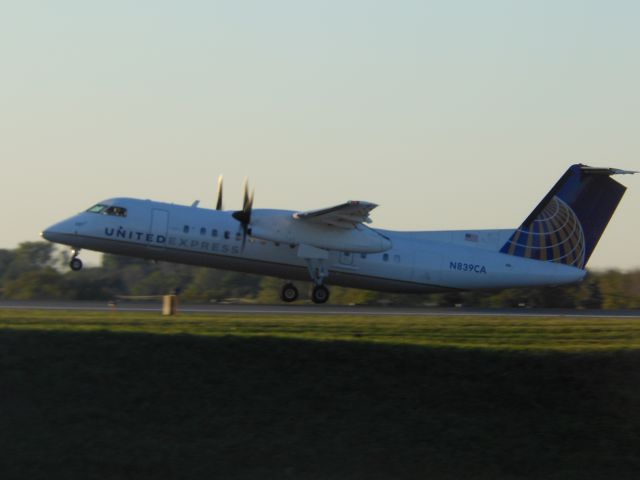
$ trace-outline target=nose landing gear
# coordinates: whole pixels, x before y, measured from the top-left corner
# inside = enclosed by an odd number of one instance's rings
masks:
[[[72,256],[69,263],[69,267],[74,271],[78,271],[82,269],[83,267],[83,262],[78,258],[76,257],[79,255],[80,249],[73,249],[72,252]]]

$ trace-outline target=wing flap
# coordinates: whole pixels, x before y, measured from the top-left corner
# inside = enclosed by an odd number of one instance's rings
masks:
[[[372,223],[369,214],[378,205],[373,203],[361,201],[350,201],[339,205],[323,209],[294,213],[293,217],[298,220],[322,223],[340,228],[351,229],[362,223]]]

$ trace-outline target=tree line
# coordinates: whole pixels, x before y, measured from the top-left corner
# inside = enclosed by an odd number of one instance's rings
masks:
[[[0,290],[2,298],[13,299],[105,300],[110,301],[128,297],[161,295],[169,293],[178,293],[183,301],[197,303],[228,301],[245,301],[265,303],[278,303],[282,280],[262,276],[138,259],[107,254],[103,256],[101,265],[74,272],[68,269],[69,254],[49,242],[24,242],[14,249],[0,249]],[[474,307],[598,308],[611,309],[640,309],[640,270],[626,272],[608,270],[599,272],[590,271],[582,283],[570,286],[502,290],[498,291],[453,292],[440,294],[416,295],[391,294],[337,287],[333,287],[330,302],[334,304],[467,306]],[[303,282],[297,282],[302,293],[305,289]]]

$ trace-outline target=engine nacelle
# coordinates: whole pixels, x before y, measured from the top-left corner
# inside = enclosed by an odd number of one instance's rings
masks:
[[[290,214],[278,214],[270,215],[255,215],[251,222],[250,231],[251,236],[260,239],[287,244],[304,244],[327,250],[335,250],[356,253],[376,253],[388,250],[392,247],[391,241],[374,230],[361,225],[348,229],[336,227],[313,221],[296,219]]]

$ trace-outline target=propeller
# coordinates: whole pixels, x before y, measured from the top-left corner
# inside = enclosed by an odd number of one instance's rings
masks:
[[[216,210],[222,210],[223,208],[223,175],[220,175],[218,179],[217,193],[217,197]]]
[[[246,244],[246,240],[251,219],[252,208],[254,197],[254,192],[249,193],[249,187],[247,179],[245,179],[243,189],[243,206],[242,210],[236,211],[231,215],[240,222],[243,234],[242,239],[242,250],[244,250]]]

